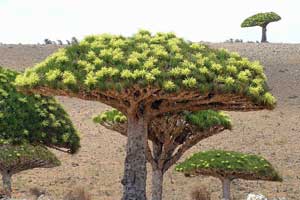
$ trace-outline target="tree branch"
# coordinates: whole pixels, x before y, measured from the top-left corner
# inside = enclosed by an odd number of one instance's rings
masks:
[[[117,109],[126,115],[127,114],[127,110],[129,106],[125,99],[120,98],[116,91],[114,95],[110,92],[103,92],[98,90],[94,90],[88,93],[87,94],[84,90],[80,90],[76,92],[68,91],[60,89],[54,89],[46,87],[39,87],[35,88],[32,88],[28,90],[21,92],[30,93],[35,93],[40,94],[46,96],[65,96],[74,97],[85,100],[101,102]]]
[[[114,123],[104,122],[100,122],[100,126],[101,125],[110,130],[116,131],[117,132],[124,136],[127,136],[127,123]]]
[[[198,130],[196,128],[193,130],[191,129],[193,132],[191,136],[181,145],[177,151],[169,160],[165,161],[163,170],[166,171],[174,164],[179,160],[184,153],[196,144],[202,140],[207,138],[211,136],[219,133],[226,129],[222,126],[216,126],[202,132],[196,131],[194,130]]]
[[[51,148],[64,153],[70,153],[70,150],[66,150],[62,149],[50,144],[46,144],[47,147]]]
[[[147,141],[147,152],[146,153],[147,161],[151,164],[152,168],[156,169],[158,166],[158,165],[155,160],[151,152],[151,150],[149,146],[149,144]]]
[[[190,98],[186,97],[185,100],[176,101],[168,99],[163,99],[158,108],[152,109],[148,106],[151,111],[149,113],[151,119],[156,117],[165,113],[174,113],[179,112],[185,110],[191,111],[195,111],[211,109],[217,110],[240,111],[247,111],[264,109],[264,106],[262,106],[252,103],[252,101],[245,97],[237,95],[229,94],[209,94],[205,97],[203,96],[199,96],[195,98]]]

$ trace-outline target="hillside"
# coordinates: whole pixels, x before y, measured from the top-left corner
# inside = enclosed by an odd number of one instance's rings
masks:
[[[300,44],[270,44],[242,43],[209,43],[210,47],[218,48],[222,47],[237,52],[253,60],[259,60],[264,65],[270,88],[278,100],[278,106],[272,111],[248,112],[244,113],[230,112],[234,126],[232,131],[226,131],[220,135],[214,136],[197,145],[188,152],[184,158],[196,151],[214,148],[260,154],[272,162],[284,178],[284,183],[276,183],[235,180],[232,186],[232,190],[237,200],[245,199],[247,193],[252,192],[261,193],[270,197],[285,197],[291,200],[298,200],[300,196],[300,149],[299,145],[300,123]],[[111,200],[120,199],[122,187],[120,183],[122,176],[126,141],[124,137],[93,123],[90,118],[109,107],[97,102],[88,102],[72,98],[58,97],[59,101],[64,105],[81,134],[82,140],[82,148],[78,154],[71,156],[56,152],[62,163],[61,167],[46,170],[40,169],[30,171],[20,174],[13,179],[16,197],[28,197],[30,188],[37,187],[45,189],[55,200],[60,200],[70,189],[80,185],[86,187],[91,193],[95,200]],[[49,45],[0,45],[0,65],[21,71],[44,59],[50,54],[57,50],[59,46]],[[218,180],[211,178],[197,178],[189,179],[176,172],[172,168],[165,176],[164,200],[189,200],[191,191],[201,184],[205,184],[213,194],[213,200],[217,200],[221,185]],[[150,172],[148,183],[150,184],[151,174]]]

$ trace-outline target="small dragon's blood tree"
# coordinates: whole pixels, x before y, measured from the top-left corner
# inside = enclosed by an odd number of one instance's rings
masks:
[[[155,118],[149,123],[148,130],[148,138],[152,143],[152,149],[148,146],[147,159],[152,167],[152,200],[162,200],[163,184],[163,176],[166,171],[179,160],[186,151],[202,140],[219,133],[226,129],[231,129],[231,123],[228,116],[225,113],[208,110],[190,113],[191,112],[184,112],[171,115],[170,114],[166,114],[160,117]],[[104,112],[94,118],[94,121],[111,130],[117,131],[123,135],[127,136],[127,118],[119,111],[112,109],[112,110]]]
[[[22,91],[50,95],[66,95],[88,100],[98,101],[111,106],[122,112],[128,119],[127,136],[127,148],[124,175],[122,182],[124,186],[123,200],[146,200],[146,161],[148,126],[151,119],[166,113],[179,112],[184,110],[193,111],[212,109],[242,111],[257,110],[274,107],[275,99],[268,91],[262,66],[257,62],[251,62],[247,59],[241,57],[235,53],[230,53],[224,50],[213,50],[201,44],[188,42],[170,33],[158,33],[154,35],[147,31],[141,31],[131,37],[105,34],[96,36],[89,36],[79,43],[59,50],[43,62],[28,70],[23,74],[17,77],[16,84]]]
[[[259,26],[262,28],[262,37],[261,42],[267,42],[267,33],[266,35],[267,29],[267,25],[272,22],[275,22],[281,20],[281,17],[277,14],[274,12],[268,12],[266,13],[259,13],[249,17],[242,22],[241,26],[242,28],[246,27],[250,27]]]
[[[51,167],[58,166],[60,163],[56,157],[46,147],[54,148],[66,152],[75,153],[79,148],[79,137],[70,120],[68,115],[63,109],[53,98],[47,97],[43,97],[39,95],[25,95],[17,91],[13,83],[18,73],[0,67],[0,172],[2,176],[5,194],[11,197],[11,176],[21,171],[41,167]]]
[[[3,185],[5,194],[10,197],[12,190],[11,183],[11,179],[13,175],[26,170],[37,168],[50,168],[55,167],[60,165],[60,162],[53,153],[44,147],[40,146],[35,146],[27,144],[20,145],[0,145],[0,172],[2,176]]]
[[[176,171],[182,172],[187,176],[194,176],[203,175],[216,177],[222,181],[223,189],[223,198],[226,200],[231,200],[230,189],[230,184],[232,180],[237,179],[254,180],[277,181],[282,181],[282,179],[268,161],[261,157],[256,155],[246,154],[241,153],[237,152],[217,150],[213,150],[209,151],[201,152],[195,154],[183,162],[176,166]]]

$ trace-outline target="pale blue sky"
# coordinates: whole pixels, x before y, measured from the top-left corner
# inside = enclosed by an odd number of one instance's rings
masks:
[[[126,35],[130,35],[140,29],[147,29],[153,32],[162,31],[173,31],[178,35],[192,41],[224,41],[230,38],[240,38],[245,41],[250,40],[255,41],[260,39],[261,35],[261,31],[259,27],[240,29],[240,23],[247,17],[258,12],[263,12],[274,11],[281,15],[282,21],[270,24],[268,30],[268,38],[270,42],[277,42],[300,43],[300,0],[0,0],[0,42],[5,43],[42,43],[45,38],[53,40],[59,39],[63,40],[70,39],[73,35],[80,39],[85,35],[102,33],[106,32]]]

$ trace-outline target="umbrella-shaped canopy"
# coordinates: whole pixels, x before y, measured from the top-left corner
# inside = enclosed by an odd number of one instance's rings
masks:
[[[132,101],[137,102],[141,101],[150,102],[156,100],[151,109],[160,107],[165,112],[187,108],[195,110],[202,108],[212,108],[230,110],[254,110],[275,107],[275,98],[269,93],[263,68],[258,62],[251,62],[235,53],[231,53],[224,49],[217,50],[211,49],[202,44],[188,42],[171,33],[160,33],[153,35],[147,31],[141,31],[131,37],[126,37],[106,34],[89,36],[79,43],[59,50],[42,62],[17,77],[16,82],[17,86],[25,91],[50,95],[64,95],[73,96],[85,99],[103,102],[122,111],[126,116]],[[172,104],[165,105],[164,103],[176,101],[176,106]],[[152,112],[153,116],[157,112]]]
[[[241,27],[248,27],[259,26],[263,27],[272,22],[275,22],[281,20],[281,17],[277,14],[274,12],[268,12],[264,13],[259,13],[249,17],[242,22]]]
[[[8,172],[12,175],[25,170],[36,168],[50,168],[55,167],[60,165],[60,162],[53,153],[46,148],[41,146],[35,146],[27,144],[20,145],[0,145],[0,172]]]
[[[232,180],[235,179],[256,180],[277,181],[282,181],[281,177],[278,174],[270,163],[265,159],[260,156],[250,154],[246,154],[237,152],[217,150],[206,151],[197,153],[192,156],[183,162],[176,166],[176,171],[182,172],[188,176],[204,175],[213,176],[222,179],[227,178]]]

